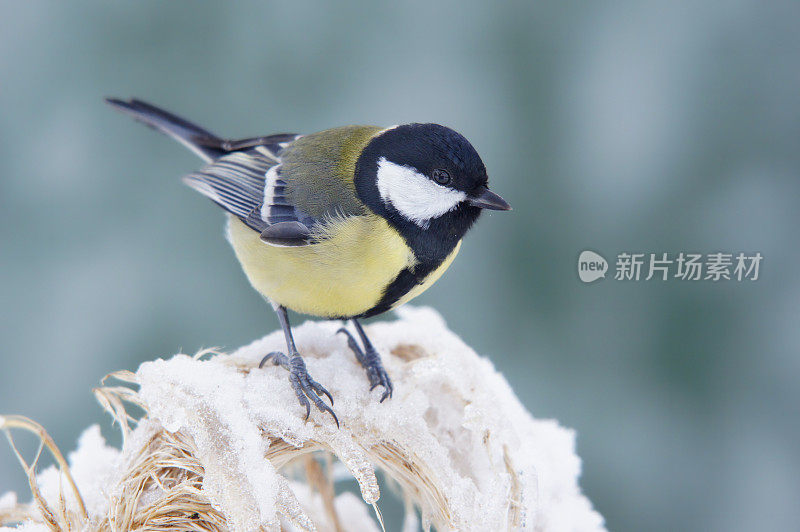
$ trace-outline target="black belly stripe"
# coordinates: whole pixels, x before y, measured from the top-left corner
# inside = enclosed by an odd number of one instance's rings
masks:
[[[362,318],[368,318],[390,310],[395,303],[413,288],[423,282],[427,276],[439,266],[442,261],[436,262],[420,263],[412,270],[408,268],[401,271],[397,276],[385,289],[382,297],[377,304],[357,317]]]
[[[405,268],[386,287],[380,300],[370,309],[355,317],[360,318],[368,318],[387,311],[412,289],[419,285],[449,257],[464,235],[480,213],[480,209],[466,204],[441,217],[431,220],[429,228],[425,229],[401,217],[395,212],[385,212],[385,218],[404,239],[418,261],[413,269]]]

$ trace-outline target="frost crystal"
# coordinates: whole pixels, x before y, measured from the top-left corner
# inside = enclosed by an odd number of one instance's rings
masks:
[[[44,504],[56,509],[65,500],[63,519],[73,527],[94,530],[146,528],[164,530],[381,530],[368,504],[381,505],[376,469],[382,470],[399,488],[407,508],[402,530],[409,532],[431,525],[440,531],[498,531],[502,530],[577,531],[603,530],[603,520],[579,490],[580,459],[574,453],[574,433],[551,420],[535,420],[524,408],[501,375],[445,327],[440,315],[428,308],[404,308],[398,321],[377,323],[366,328],[396,386],[391,399],[379,404],[381,389],[369,392],[366,376],[337,330],[341,324],[308,322],[293,331],[310,374],[332,393],[342,429],[337,429],[330,417],[313,409],[308,423],[281,367],[256,367],[264,354],[283,349],[283,335],[278,331],[229,355],[202,357],[177,356],[143,364],[136,373],[121,378],[140,387],[138,393],[123,387],[100,389],[97,396],[120,422],[126,416],[121,400],[136,403],[148,412],[135,429],[127,430],[122,452],[106,446],[96,426],[86,430],[69,462],[89,516],[81,522],[74,497],[60,495],[63,473],[52,467],[37,477]],[[0,517],[25,514],[9,494],[0,499]],[[357,479],[363,501],[348,491],[336,493],[336,482],[346,477]],[[30,510],[26,530],[38,530],[43,513]],[[389,530],[401,530],[401,523],[387,523]]]

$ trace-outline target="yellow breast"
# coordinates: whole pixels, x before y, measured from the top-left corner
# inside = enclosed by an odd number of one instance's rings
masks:
[[[229,240],[250,282],[257,291],[274,302],[301,313],[324,317],[356,316],[372,308],[381,298],[384,289],[404,268],[413,267],[415,260],[413,253],[402,238],[382,217],[367,215],[336,220],[327,226],[320,242],[310,246],[280,247],[268,245],[261,241],[258,234],[235,217],[229,216]]]

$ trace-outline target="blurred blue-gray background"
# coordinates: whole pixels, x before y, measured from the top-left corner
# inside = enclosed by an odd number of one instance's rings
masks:
[[[312,2],[0,2],[0,345],[0,412],[24,414],[45,424],[63,450],[71,449],[82,428],[97,421],[114,434],[89,391],[103,375],[153,358],[212,345],[234,348],[278,327],[273,314],[249,287],[223,237],[223,214],[177,180],[200,163],[182,147],[104,106],[103,96],[137,96],[168,108],[226,136],[239,137],[287,131],[308,132],[350,123],[442,122],[464,133],[483,155],[494,187],[514,205],[513,213],[484,216],[448,274],[417,302],[435,306],[465,340],[494,361],[535,416],[556,418],[577,430],[578,450],[584,461],[583,487],[612,530],[791,530],[800,522],[800,333],[799,227],[800,223],[800,2],[741,0],[662,3],[612,0],[596,2]],[[602,281],[584,286],[576,275],[576,256],[590,248],[612,260],[619,252],[760,252],[764,257],[758,282]],[[0,449],[0,490],[28,490],[10,451]]]

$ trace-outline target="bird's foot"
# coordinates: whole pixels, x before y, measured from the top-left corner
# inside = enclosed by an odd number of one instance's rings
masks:
[[[391,398],[393,391],[393,387],[390,379],[382,364],[379,353],[370,344],[364,351],[359,345],[353,335],[345,328],[343,327],[336,332],[346,334],[348,344],[359,362],[366,371],[370,385],[370,392],[378,386],[382,386],[384,390],[380,400],[382,403],[386,398]]]
[[[340,423],[332,408],[322,401],[321,396],[326,396],[333,407],[333,399],[330,393],[321,385],[309,376],[305,363],[298,353],[289,358],[286,354],[279,352],[272,352],[265,356],[259,364],[260,369],[269,361],[289,371],[289,380],[301,406],[305,407],[306,413],[305,419],[308,420],[310,413],[310,399],[320,411],[329,413],[333,418],[338,428]]]

